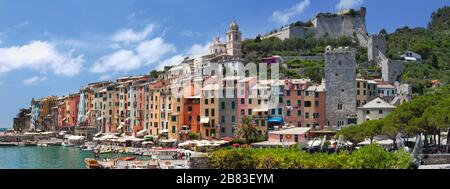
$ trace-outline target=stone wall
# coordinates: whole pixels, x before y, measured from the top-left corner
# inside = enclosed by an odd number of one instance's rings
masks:
[[[368,42],[368,60],[371,61],[375,61],[375,60],[380,54],[381,53],[386,54],[387,48],[387,43],[385,37],[381,35],[373,35],[369,37]]]
[[[351,115],[356,115],[356,87],[355,83],[356,79],[356,58],[355,60],[356,49],[344,48],[331,49],[331,47],[327,47],[325,54],[325,74],[326,96],[326,114],[328,125],[332,127],[337,126],[347,126],[347,117]]]
[[[190,158],[189,159],[189,165],[190,169],[211,169],[212,167],[209,161],[209,158],[207,157],[192,157]]]
[[[450,164],[450,154],[424,154],[420,156],[423,160],[424,165],[428,165],[443,164]]]
[[[392,85],[394,85],[396,81],[399,81],[401,74],[402,76],[403,69],[403,65],[401,61],[386,59],[381,60],[382,79]]]

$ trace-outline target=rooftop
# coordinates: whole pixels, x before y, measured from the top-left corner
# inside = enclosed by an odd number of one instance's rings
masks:
[[[270,131],[269,134],[276,134],[283,135],[287,134],[294,135],[302,135],[308,132],[311,128],[307,127],[294,127],[296,128],[285,129],[277,131]]]
[[[379,97],[377,97],[377,98],[369,102],[360,108],[366,109],[369,108],[390,108],[395,109],[395,106],[392,105],[388,103]]]

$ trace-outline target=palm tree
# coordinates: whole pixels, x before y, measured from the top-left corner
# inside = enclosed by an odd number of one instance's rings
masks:
[[[245,139],[246,143],[249,143],[255,140],[258,134],[257,129],[254,124],[250,117],[246,116],[242,118],[240,126],[238,131],[238,135]]]

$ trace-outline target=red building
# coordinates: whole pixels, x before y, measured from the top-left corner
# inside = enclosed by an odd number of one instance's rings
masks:
[[[78,93],[74,94],[72,94],[68,96],[69,104],[68,115],[70,119],[69,118],[67,124],[70,126],[75,126],[77,125],[78,117],[78,111],[80,99],[80,94]]]

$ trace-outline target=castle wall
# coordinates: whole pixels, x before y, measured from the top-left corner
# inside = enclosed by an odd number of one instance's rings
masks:
[[[403,71],[403,65],[401,61],[387,59],[383,59],[381,62],[382,74],[382,79],[392,85],[395,84],[396,80],[397,82]]]
[[[373,35],[369,37],[368,44],[368,60],[370,61],[374,61],[380,54],[380,52],[384,54],[386,54],[387,48],[387,43],[384,36],[378,35]]]
[[[315,18],[315,29],[316,37],[321,37],[327,34],[331,37],[349,36],[352,37],[357,34],[358,31],[362,31],[367,33],[365,23],[365,17],[357,15],[358,16],[345,15],[340,16],[334,16],[330,17],[320,16]]]

